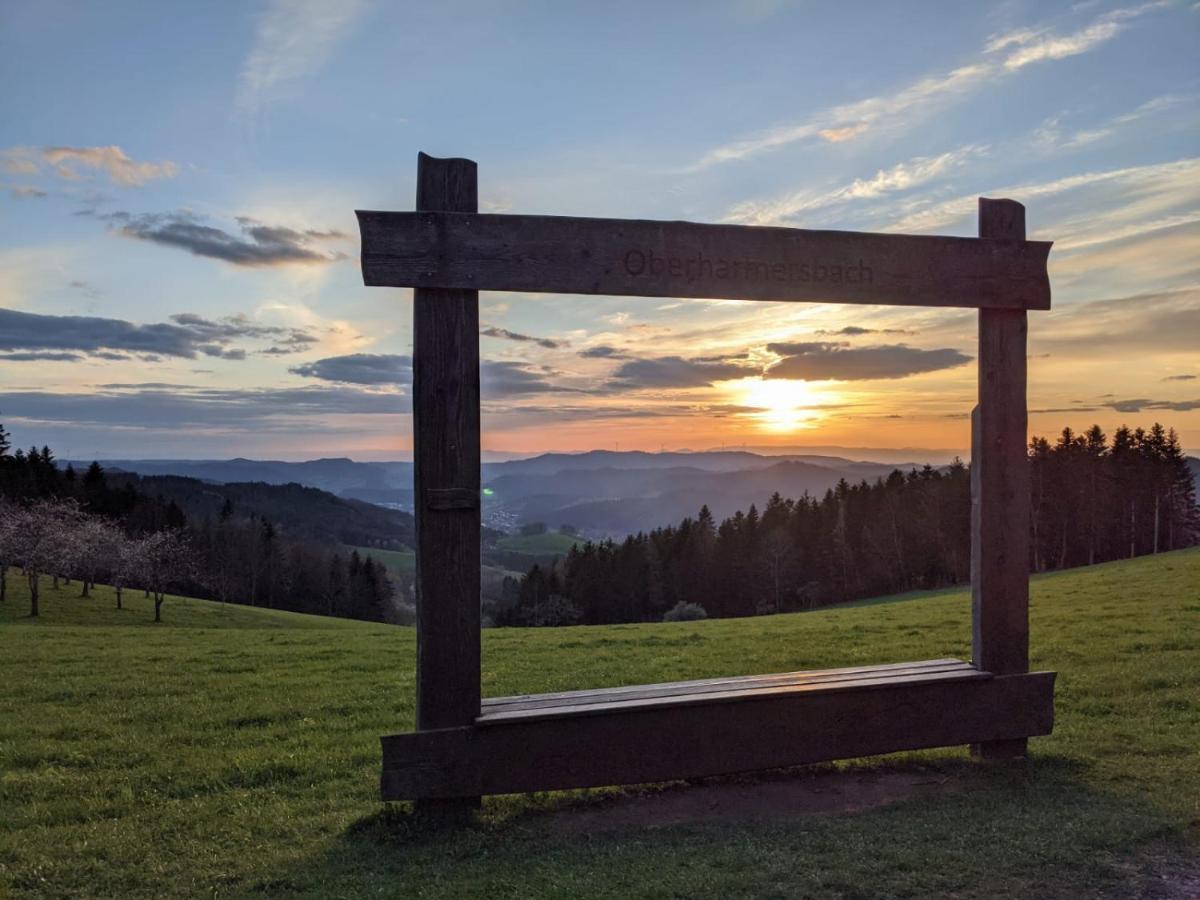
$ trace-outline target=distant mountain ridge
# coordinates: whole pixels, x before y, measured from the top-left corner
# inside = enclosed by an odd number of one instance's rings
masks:
[[[716,516],[756,503],[762,505],[775,490],[786,496],[823,492],[843,478],[854,481],[884,476],[896,466],[821,455],[768,456],[743,450],[687,452],[663,452],[593,450],[585,453],[548,453],[524,459],[483,464],[485,522],[507,530],[526,522],[544,521],[553,526],[568,524],[577,527],[585,537],[620,536],[674,522],[708,504]],[[360,462],[342,457],[299,462],[237,458],[229,460],[101,460],[104,469],[153,477],[177,476],[217,484],[257,482],[268,485],[296,484],[329,492],[339,497],[409,511],[413,508],[412,462]]]
[[[596,450],[579,453],[550,452],[527,458],[482,464],[484,521],[492,527],[510,531],[524,523],[542,521],[553,527],[566,524],[576,527],[584,537],[617,537],[679,521],[707,504],[718,519],[755,503],[761,507],[776,490],[785,497],[822,494],[843,478],[851,483],[885,477],[895,469],[908,470],[925,464],[921,459],[898,463],[856,460],[825,454],[768,455],[743,449],[689,452],[663,452]],[[175,475],[218,484],[260,482],[269,485],[297,484],[326,491],[346,500],[356,500],[404,511],[413,510],[412,462],[361,462],[342,457],[298,462],[236,458],[229,460],[101,460],[106,469],[156,476]],[[1188,459],[1194,475],[1200,483],[1200,459]]]

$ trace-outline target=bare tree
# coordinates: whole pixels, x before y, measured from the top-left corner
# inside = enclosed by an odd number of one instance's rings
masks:
[[[167,588],[187,578],[192,577],[193,571],[192,557],[186,537],[181,532],[164,530],[147,535],[140,540],[140,545],[136,552],[140,559],[140,575],[146,588],[150,591],[154,598],[155,622],[161,622],[161,610]]]
[[[70,567],[78,574],[81,585],[80,597],[88,597],[98,575],[107,567],[112,567],[124,537],[122,533],[105,520],[96,516],[82,516],[69,537],[66,552],[70,559]]]
[[[111,577],[114,590],[117,610],[122,609],[123,591],[126,585],[136,579],[143,566],[143,544],[141,540],[129,538],[115,529],[118,540],[112,557],[111,568]]]

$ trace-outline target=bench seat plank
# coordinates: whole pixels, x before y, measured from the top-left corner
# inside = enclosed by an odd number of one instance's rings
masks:
[[[815,689],[836,690],[862,689],[911,679],[917,681],[985,678],[991,676],[958,659],[883,666],[785,673],[567,692],[557,694],[494,698],[485,701],[481,715],[475,720],[478,726],[514,720],[596,714],[617,705],[635,708],[680,704],[728,702],[746,696]]]

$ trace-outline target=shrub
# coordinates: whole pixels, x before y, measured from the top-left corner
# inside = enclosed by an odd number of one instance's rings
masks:
[[[707,618],[707,612],[700,604],[681,601],[666,612],[663,618],[663,622],[703,620]]]

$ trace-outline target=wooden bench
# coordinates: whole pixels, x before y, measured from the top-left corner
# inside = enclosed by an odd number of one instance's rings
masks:
[[[955,658],[893,664],[710,679],[485,699],[473,725],[383,737],[382,795],[390,800],[460,797],[694,778],[929,747],[972,744],[1047,734],[1052,728],[1054,672],[996,676]]]

